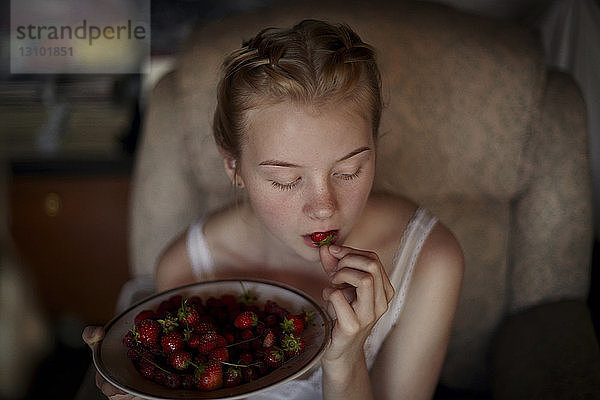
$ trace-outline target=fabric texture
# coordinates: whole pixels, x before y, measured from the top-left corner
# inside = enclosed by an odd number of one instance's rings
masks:
[[[364,346],[366,362],[369,369],[372,367],[381,346],[400,316],[413,273],[414,267],[424,243],[438,219],[423,208],[419,208],[410,220],[404,233],[399,247],[396,253],[389,278],[396,292],[395,297],[390,301],[388,312],[381,317],[374,327]],[[248,399],[257,400],[274,400],[278,399],[297,400],[311,400],[320,399],[322,391],[321,379],[322,373],[319,366],[305,379],[297,379],[268,392],[249,397]],[[188,231],[187,241],[188,253],[195,275],[200,279],[213,279],[218,278],[218,272],[215,266],[203,233],[204,217],[193,224]]]

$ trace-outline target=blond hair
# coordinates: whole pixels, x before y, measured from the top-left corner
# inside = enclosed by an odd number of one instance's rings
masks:
[[[341,101],[354,101],[372,122],[373,136],[377,135],[382,106],[380,73],[376,63],[374,49],[363,41],[349,26],[341,24],[335,25],[315,20],[305,20],[289,29],[265,29],[243,44],[241,48],[226,57],[218,90],[217,107],[214,115],[213,132],[217,145],[229,155],[236,159],[240,158],[246,112],[257,107],[284,101],[317,107]]]

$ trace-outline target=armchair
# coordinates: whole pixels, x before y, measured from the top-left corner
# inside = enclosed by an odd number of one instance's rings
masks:
[[[172,238],[185,229],[193,219],[232,200],[232,194],[210,132],[218,70],[222,57],[263,26],[286,26],[308,17],[348,23],[367,41],[378,49],[386,106],[382,119],[375,189],[404,195],[429,208],[454,231],[465,251],[466,276],[441,381],[446,393],[470,393],[475,397],[534,398],[542,393],[561,393],[564,399],[576,394],[600,395],[598,349],[585,299],[589,289],[592,246],[591,189],[584,102],[571,76],[545,68],[543,50],[534,31],[490,18],[470,15],[445,6],[416,1],[386,2],[321,1],[317,3],[298,2],[235,15],[199,27],[182,48],[176,69],[155,86],[148,106],[134,175],[131,238],[133,274],[137,279],[126,292],[151,278],[157,257]],[[561,370],[546,371],[544,365],[558,352],[566,363]],[[559,384],[554,377],[570,373],[577,385]],[[558,326],[578,334],[565,334],[555,341],[551,339]],[[566,340],[576,340],[578,351],[571,354],[561,351],[574,348]],[[546,347],[532,351],[526,344]]]

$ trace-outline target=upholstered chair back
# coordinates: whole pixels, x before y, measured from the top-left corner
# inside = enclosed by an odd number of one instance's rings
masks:
[[[444,6],[418,2],[321,2],[313,3],[300,2],[232,16],[198,27],[183,48],[176,69],[158,84],[150,98],[135,172],[132,223],[133,274],[137,276],[150,276],[159,253],[173,237],[185,229],[193,219],[232,200],[234,192],[227,179],[211,133],[217,80],[221,59],[264,26],[288,26],[308,17],[347,23],[378,50],[385,104],[380,132],[376,189],[400,194],[426,206],[454,231],[465,252],[466,276],[441,382],[452,387],[485,390],[489,384],[488,350],[493,333],[505,316],[540,303],[566,298],[585,298],[588,290],[592,234],[591,201],[585,108],[577,87],[569,76],[546,70],[542,48],[536,34],[524,28],[488,18],[466,14]]]

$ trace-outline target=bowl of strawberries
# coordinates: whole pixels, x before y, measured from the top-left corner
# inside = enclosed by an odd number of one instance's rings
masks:
[[[283,284],[269,281],[228,279],[195,283],[156,294],[134,305],[110,321],[105,327],[105,338],[94,347],[93,360],[98,371],[107,381],[126,392],[145,399],[239,399],[268,390],[308,373],[316,367],[330,339],[332,325],[329,316],[317,302],[301,291]]]

